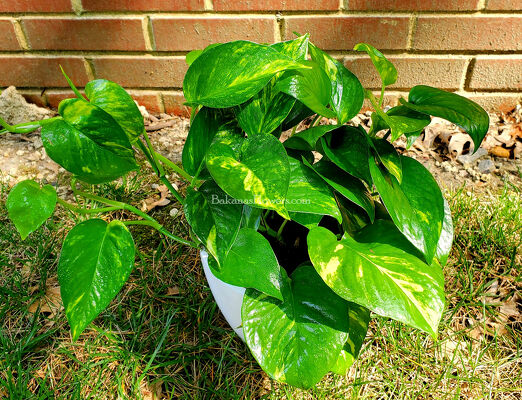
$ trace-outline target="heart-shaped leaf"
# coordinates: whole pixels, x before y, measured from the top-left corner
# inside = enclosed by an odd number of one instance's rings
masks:
[[[398,236],[396,242],[388,243],[379,239],[382,228],[377,224],[366,226],[372,232],[365,235],[375,238],[373,243],[361,243],[346,235],[339,242],[335,235],[326,228],[318,227],[311,230],[308,236],[308,245],[310,258],[316,270],[327,285],[343,298],[361,305],[380,315],[394,319],[424,331],[436,337],[437,329],[444,307],[444,283],[441,269],[435,265],[429,266],[416,257],[398,247],[404,239],[395,231]]]
[[[301,225],[309,229],[310,229],[318,225],[324,216],[322,215],[306,213],[290,212],[289,214],[292,221],[296,222]]]
[[[121,221],[114,220],[108,224],[100,219],[91,219],[78,224],[69,232],[64,241],[58,265],[58,274],[61,296],[65,309],[66,316],[71,328],[73,340],[77,339],[81,333],[94,318],[109,305],[110,301],[114,298],[128,278],[132,270],[134,263],[135,248],[131,234]]]
[[[401,161],[400,157],[392,144],[386,140],[382,139],[374,138],[372,141],[373,146],[377,154],[380,161],[392,175],[396,177],[399,183],[403,182],[402,181],[402,170]]]
[[[291,71],[284,73],[282,77],[276,83],[275,89],[294,97],[316,113],[329,118],[336,118],[335,112],[325,107],[329,104],[331,93],[331,86],[329,78],[319,66],[318,64],[312,61],[302,61],[303,66],[308,67],[308,69],[302,69],[298,71]]]
[[[321,138],[322,149],[325,155],[334,163],[342,169],[354,177],[362,179],[368,183],[372,182],[368,165],[369,149],[368,140],[365,133],[357,128],[349,126],[345,126],[336,130]]]
[[[205,159],[206,154],[211,144],[223,121],[220,112],[214,109],[203,107],[196,115],[192,121],[182,153],[182,161],[183,167],[190,175],[195,176],[200,170]]]
[[[91,184],[95,184],[112,181],[138,168],[134,156],[122,155],[114,153],[111,148],[103,147],[99,145],[88,136],[76,129],[61,118],[55,118],[41,122],[42,127],[41,136],[47,155],[65,169],[73,174],[79,179]]]
[[[425,127],[429,125],[431,121],[431,117],[429,115],[417,112],[404,106],[397,106],[385,113],[378,109],[377,111],[372,114],[372,122],[371,133],[376,133],[381,130],[387,129],[391,129],[391,140],[394,141],[399,138],[403,134],[408,137],[415,135],[420,135]]]
[[[479,148],[481,143],[488,131],[489,127],[489,116],[486,111],[474,102],[457,94],[448,92],[428,86],[416,86],[409,92],[409,102],[402,101],[403,105],[416,111],[445,119],[457,125],[466,131],[471,137],[474,143],[475,152]]]
[[[331,98],[330,103],[337,116],[338,123],[343,124],[355,116],[361,109],[364,99],[364,90],[361,84],[355,75],[347,69],[344,65],[313,45],[310,45],[310,52],[312,60],[316,62],[324,71],[330,80],[331,86]]]
[[[335,218],[340,222],[341,216],[336,202],[331,190],[323,180],[308,167],[298,160],[289,156],[290,174],[290,181],[286,198],[285,206],[288,211],[324,215],[329,215]]]
[[[57,196],[55,188],[49,184],[42,187],[36,182],[31,180],[24,180],[15,185],[11,190],[7,198],[6,205],[9,217],[13,222],[23,241],[31,233],[37,229],[53,214],[57,200]]]
[[[248,205],[276,210],[284,218],[289,219],[287,211],[284,206],[284,201],[288,188],[290,173],[288,157],[283,146],[279,140],[272,135],[261,134],[243,139],[240,148],[221,141],[216,141],[210,148],[207,154],[206,161],[207,168],[216,182],[226,193]]]
[[[378,50],[374,47],[368,44],[364,43],[358,43],[354,48],[354,50],[359,51],[364,51],[369,55],[372,62],[380,76],[384,87],[391,85],[397,82],[397,71],[394,65]]]
[[[234,41],[217,46],[205,51],[194,60],[186,73],[183,84],[184,95],[188,103],[192,105],[202,105],[214,108],[223,108],[235,106],[245,102],[261,90],[276,73],[290,69],[309,68],[300,63],[296,62],[289,57],[268,46],[245,41]]]
[[[188,189],[184,207],[186,217],[189,224],[198,238],[212,256],[222,265],[233,243],[240,228],[242,213],[242,204],[226,195],[213,181],[206,181],[197,191],[191,188]]]
[[[334,164],[328,161],[322,160],[315,164],[311,165],[305,160],[303,160],[304,164],[316,172],[327,183],[334,189],[349,200],[361,207],[367,212],[370,219],[373,222],[375,215],[374,203],[370,193],[359,179],[353,177],[342,170]]]
[[[112,117],[116,122],[124,131],[131,142],[134,142],[144,131],[144,123],[143,118],[136,104],[130,95],[119,85],[110,81],[102,79],[91,81],[85,86],[85,92],[91,104],[100,108]]]
[[[296,61],[305,61],[308,52],[309,40],[309,34],[305,34],[295,39],[286,41],[279,42],[269,46],[272,48]]]
[[[251,289],[246,291],[243,301],[242,310],[243,330],[246,342],[258,363],[273,379],[303,388],[312,387],[327,373],[332,369],[344,345],[351,336],[360,334],[357,327],[352,327],[353,319],[348,317],[351,310],[361,316],[356,321],[367,319],[368,310],[343,300],[328,288],[309,264],[296,269],[291,276],[291,281],[283,285],[283,302]]]
[[[441,191],[432,175],[424,166],[414,159],[402,156],[401,159],[403,179],[400,185],[395,177],[378,165],[372,156],[370,163],[370,170],[373,181],[392,219],[397,227],[415,247],[419,249],[425,256],[427,263],[431,263],[441,234],[444,212],[444,203]]]
[[[213,269],[214,275],[221,280],[229,284],[237,286],[256,289],[261,292],[278,299],[283,300],[281,292],[281,282],[282,278],[279,264],[275,255],[267,239],[253,229],[243,228],[239,232],[225,260],[221,265],[218,270]]]

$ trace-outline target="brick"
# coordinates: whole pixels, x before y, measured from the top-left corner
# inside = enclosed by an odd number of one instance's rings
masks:
[[[71,12],[72,10],[71,0],[0,0],[0,12],[13,13],[48,12]]]
[[[386,92],[384,98],[383,107],[394,107],[399,105],[399,99],[401,98],[408,99],[408,92]],[[374,109],[369,100],[365,98],[361,111],[361,112],[374,111]],[[380,97],[380,90],[372,92],[377,99]]]
[[[217,11],[296,11],[300,10],[304,11],[319,10],[337,10],[339,7],[339,0],[285,0],[281,1],[273,0],[214,0],[214,10]]]
[[[78,86],[84,86],[88,81],[83,61],[80,57],[50,57],[32,56],[28,57],[14,56],[0,57],[0,88],[11,85],[19,87],[67,87],[68,85],[60,70],[60,64],[72,80]]]
[[[414,86],[421,84],[428,85],[444,89],[459,89],[466,65],[466,60],[462,59],[434,58],[416,58],[408,57],[392,56],[388,59],[396,66],[398,73],[398,82],[391,88],[398,89],[410,89]],[[372,63],[369,58],[351,57],[347,57],[344,62],[346,67],[352,71],[359,79],[365,88],[378,89],[381,87],[381,80]]]
[[[97,57],[92,60],[97,78],[104,78],[116,82],[125,87],[139,88],[150,87],[168,87],[181,88],[184,76],[188,67],[183,58],[169,57],[129,57]]]
[[[0,40],[0,50],[5,50],[9,51],[14,50],[21,50],[15,33],[14,27],[11,21],[7,19],[0,19],[0,32],[2,32],[2,40]]]
[[[522,58],[518,57],[516,58],[478,58],[473,68],[470,83],[471,90],[522,90]]]
[[[25,90],[21,89],[23,90],[17,90],[25,99],[28,102],[36,105],[40,107],[46,107],[47,105],[47,101],[46,103],[45,97],[42,90]]]
[[[522,17],[500,17],[478,16],[445,17],[419,16],[415,33],[413,48],[417,50],[437,50],[441,51],[458,50],[478,50],[505,51],[522,50]]]
[[[82,0],[82,6],[85,11],[158,11],[200,11],[204,10],[204,0],[113,0],[109,1],[105,0]]]
[[[129,93],[138,104],[145,107],[149,112],[158,113],[163,112],[162,104],[159,92],[155,91],[129,91]]]
[[[389,0],[385,1],[381,0],[351,0],[348,2],[349,6],[349,10],[374,11],[458,11],[477,10],[479,1],[477,0]]]
[[[113,19],[84,18],[80,19],[74,18],[24,18],[23,22],[30,46],[34,50],[116,50],[139,51],[146,50],[145,41],[142,29],[142,20],[137,18]]]
[[[184,106],[185,99],[182,92],[163,92],[163,100],[166,113],[173,114],[184,117],[190,118],[191,108],[185,105]]]
[[[223,18],[219,17],[205,18],[199,17],[193,18],[179,17],[157,18],[152,18],[153,29],[157,50],[164,51],[189,51],[195,49],[201,49],[212,43],[219,42],[225,42],[235,40],[248,40],[258,42],[273,42],[275,33],[275,19],[271,17],[235,18]]]
[[[518,93],[496,93],[474,94],[470,94],[464,93],[465,96],[476,102],[480,105],[486,110],[491,112],[495,112],[509,110],[513,109],[516,105],[522,102],[522,94]]]
[[[293,32],[309,32],[311,36],[311,41],[319,47],[326,50],[343,50],[352,49],[354,45],[360,42],[367,42],[382,50],[403,49],[407,48],[409,27],[409,17],[365,17],[351,16],[329,17],[290,17],[286,19],[284,36],[286,40],[294,38]]]
[[[522,10],[522,1],[520,0],[489,0],[487,4],[487,9],[496,11],[497,10],[518,11]]]

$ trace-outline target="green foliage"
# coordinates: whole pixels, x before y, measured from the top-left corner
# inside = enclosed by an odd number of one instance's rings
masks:
[[[397,82],[397,71],[381,52],[364,43],[355,48],[368,53],[383,81],[383,93],[378,100],[342,64],[310,43],[308,35],[269,46],[241,41],[213,45],[187,55],[188,70],[183,83],[184,95],[194,114],[182,158],[183,168],[153,151],[137,109],[129,95],[117,84],[102,80],[91,82],[86,87],[88,102],[69,81],[78,98],[61,102],[59,117],[33,124],[3,128],[19,134],[41,125],[44,145],[50,157],[81,180],[94,184],[115,180],[137,168],[134,146],[142,152],[156,174],[183,207],[194,241],[176,236],[150,216],[131,205],[78,190],[73,180],[74,195],[105,205],[103,209],[90,209],[58,200],[59,204],[72,212],[85,215],[120,210],[141,220],[87,220],[74,227],[64,241],[58,271],[65,311],[75,340],[120,290],[134,265],[134,243],[126,225],[146,225],[187,246],[207,248],[211,268],[222,281],[248,288],[241,306],[246,343],[263,369],[275,379],[303,388],[314,386],[328,371],[344,374],[358,355],[366,334],[370,312],[400,321],[436,337],[444,305],[444,281],[441,267],[447,260],[453,237],[451,213],[431,173],[415,160],[398,155],[392,143],[400,136],[417,137],[430,122],[432,115],[450,120],[470,133],[477,149],[487,130],[487,115],[478,105],[457,95],[424,86],[416,86],[403,104],[386,111],[382,108],[384,88]],[[30,181],[14,188],[8,199],[9,214],[24,238],[52,214],[57,199],[53,189]],[[365,94],[375,109],[371,131],[346,124],[361,108]],[[187,180],[184,198],[167,179],[165,167]],[[324,117],[337,120],[331,125],[314,125]],[[313,125],[306,119],[316,113]]]

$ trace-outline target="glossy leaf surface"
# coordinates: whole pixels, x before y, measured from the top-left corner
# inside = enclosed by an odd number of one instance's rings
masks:
[[[326,53],[319,49],[314,45],[310,45],[310,52],[312,60],[316,62],[323,70],[329,78],[331,86],[331,96],[330,103],[337,116],[338,123],[343,124],[355,116],[361,109],[364,99],[364,91],[362,86],[357,77],[342,64]]]
[[[403,105],[416,111],[445,119],[457,125],[466,131],[471,137],[475,146],[475,151],[479,148],[481,143],[489,129],[489,117],[486,111],[473,101],[453,93],[448,92],[428,86],[416,86],[410,91],[408,103],[403,101]]]
[[[397,71],[394,65],[378,50],[374,47],[368,44],[364,43],[358,43],[354,48],[354,50],[359,51],[364,51],[369,55],[372,62],[379,74],[381,78],[383,85],[386,86],[393,85],[397,80]]]
[[[279,381],[303,388],[309,388],[318,382],[333,366],[353,329],[351,325],[352,320],[348,318],[350,310],[362,310],[353,304],[343,300],[328,288],[310,265],[298,267],[293,273],[290,282],[283,286],[283,302],[251,289],[246,291],[243,302],[242,311],[243,329],[247,345],[262,368],[273,378]],[[361,321],[367,318],[365,314],[360,317]]]
[[[444,199],[444,217],[441,234],[439,240],[435,254],[435,256],[439,261],[442,266],[445,266],[447,263],[449,255],[451,251],[454,235],[454,230],[451,211],[448,203],[446,199]]]
[[[7,198],[6,205],[9,217],[20,234],[23,241],[31,233],[37,229],[53,214],[57,200],[57,196],[55,188],[49,184],[42,187],[36,182],[32,180],[25,180],[16,184],[11,190]]]
[[[122,287],[131,273],[134,263],[135,248],[131,234],[122,222],[115,220],[108,224],[100,219],[91,219],[78,224],[68,233],[63,244],[58,266],[58,275],[61,295],[68,321],[71,327],[73,340],[77,339],[80,334],[99,313],[106,308]]]
[[[401,159],[394,147],[391,143],[384,139],[372,138],[372,143],[380,161],[392,175],[396,177],[399,183],[403,182],[402,181],[402,172]]]
[[[243,228],[239,232],[225,260],[217,271],[213,271],[216,277],[223,281],[232,285],[255,289],[272,297],[283,300],[281,292],[281,283],[282,278],[279,263],[267,239],[262,235],[253,229]]]
[[[337,125],[320,125],[298,132],[294,134],[284,142],[284,146],[291,149],[308,151],[315,150],[317,141],[323,136],[327,133],[334,130],[340,127]]]
[[[379,111],[372,114],[372,124],[371,131],[376,133],[381,130],[387,129],[391,129],[391,140],[394,141],[399,138],[403,134],[408,137],[414,135],[420,135],[425,127],[429,125],[431,121],[431,116],[415,111],[404,106],[399,106],[391,109],[386,113]]]
[[[329,215],[335,218],[340,222],[341,216],[336,202],[332,192],[328,186],[315,172],[298,160],[289,156],[290,176],[290,181],[286,198],[285,206],[288,211],[324,215]]]
[[[183,84],[184,95],[188,103],[192,105],[202,105],[215,108],[222,108],[235,106],[245,102],[261,90],[276,73],[290,69],[301,69],[303,65],[267,46],[245,41],[234,41],[210,49],[204,52],[193,61],[185,76]]]
[[[323,217],[323,215],[313,214],[308,213],[290,212],[289,214],[292,221],[294,221],[303,226],[309,229],[310,229],[318,225]]]
[[[380,315],[394,319],[424,331],[435,337],[444,306],[444,283],[441,269],[434,266],[428,266],[418,258],[403,250],[399,247],[403,239],[399,233],[395,242],[379,241],[380,228],[378,223],[367,227],[371,232],[370,236],[376,239],[371,243],[359,242],[348,236],[339,241],[333,233],[325,228],[320,227],[312,229],[308,236],[309,253],[312,263],[324,282],[340,296],[363,306]]]
[[[183,167],[190,175],[195,176],[200,169],[205,160],[206,154],[215,136],[219,129],[222,122],[219,111],[203,107],[196,115],[193,120],[182,152],[182,161]]]
[[[280,42],[270,45],[270,47],[287,56],[296,61],[304,61],[308,53],[309,39],[309,34],[305,34],[295,39]]]
[[[212,256],[222,265],[233,243],[240,228],[243,206],[229,197],[213,181],[207,181],[196,191],[191,188],[188,189],[184,207],[186,218],[198,238]]]
[[[290,175],[289,161],[283,146],[275,136],[263,134],[243,139],[239,147],[218,141],[211,146],[206,157],[206,165],[212,176],[220,187],[231,196],[248,205],[276,210],[281,216],[288,219],[288,214],[284,206],[284,200],[287,194]]]
[[[302,64],[309,68],[296,71],[286,72],[276,83],[275,89],[285,93],[297,99],[314,112],[329,118],[336,118],[335,112],[325,106],[329,104],[331,93],[331,84],[327,76],[317,63],[310,61],[303,61]]]
[[[144,120],[136,104],[130,95],[119,85],[110,81],[102,79],[91,81],[85,86],[85,92],[91,104],[100,108],[112,117],[116,122],[124,131],[131,142],[137,139],[144,131]]]
[[[375,217],[375,210],[373,201],[370,194],[362,182],[358,179],[353,177],[332,163],[324,160],[322,160],[317,163],[312,165],[305,161],[303,163],[316,172],[328,184],[346,198],[361,207],[367,212],[372,223]]]
[[[343,126],[343,127],[321,138],[322,147],[325,154],[330,160],[342,169],[354,177],[362,179],[368,182],[372,182],[368,165],[369,149],[368,141],[363,132],[356,128],[349,126]]]
[[[415,247],[419,249],[425,256],[427,263],[431,263],[441,234],[444,212],[444,203],[442,194],[435,180],[427,169],[417,161],[408,157],[401,157],[403,179],[401,185],[394,177],[381,167],[377,165],[374,159],[370,160],[370,169],[373,181],[392,219],[397,227]]]
[[[43,144],[49,157],[81,180],[93,184],[108,182],[116,179],[133,170],[139,168],[133,156],[123,156],[116,154],[109,148],[100,146],[89,137],[66,122],[61,118],[57,118],[41,124],[42,128],[41,135]]]

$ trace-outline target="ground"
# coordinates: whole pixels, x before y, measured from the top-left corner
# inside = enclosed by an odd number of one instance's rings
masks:
[[[138,249],[135,269],[123,290],[76,342],[71,341],[69,330],[60,302],[56,274],[57,257],[64,235],[80,218],[59,209],[53,218],[23,242],[8,219],[4,203],[10,184],[30,176],[55,184],[63,196],[70,196],[67,173],[54,166],[43,151],[38,134],[0,136],[0,166],[2,180],[0,191],[0,398],[115,399],[237,399],[345,399],[349,398],[442,399],[522,399],[522,206],[520,160],[514,159],[517,143],[498,146],[509,151],[507,159],[488,154],[473,162],[455,161],[469,143],[445,143],[444,133],[457,128],[434,121],[433,134],[420,139],[408,153],[425,163],[439,180],[450,203],[456,227],[455,243],[448,264],[445,268],[447,304],[437,340],[398,323],[374,316],[359,359],[346,376],[329,375],[311,391],[301,391],[271,381],[261,370],[244,345],[227,325],[214,302],[205,281],[197,252],[160,237],[145,227],[131,227]],[[123,181],[100,186],[95,192],[145,208],[175,234],[186,236],[188,228],[173,199],[161,198],[162,187],[145,167],[142,172]],[[189,123],[183,119],[164,115],[146,118],[153,141],[165,156],[177,161]],[[520,110],[493,116],[493,139],[516,128],[520,122]],[[489,159],[495,164],[493,172],[483,173],[478,169],[478,162]],[[359,115],[360,122],[366,123],[367,115]],[[170,179],[182,186],[173,174]]]

